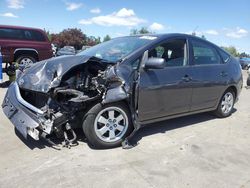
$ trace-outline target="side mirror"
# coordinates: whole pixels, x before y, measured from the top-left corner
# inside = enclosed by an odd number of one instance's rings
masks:
[[[148,58],[148,59],[145,64],[144,68],[147,69],[163,69],[165,66],[165,59],[163,58],[157,58],[151,57],[153,58]]]

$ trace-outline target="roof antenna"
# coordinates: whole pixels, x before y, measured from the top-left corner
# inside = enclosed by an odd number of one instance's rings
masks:
[[[196,31],[199,27],[200,26],[196,26],[193,31],[192,34],[194,36],[196,36]]]

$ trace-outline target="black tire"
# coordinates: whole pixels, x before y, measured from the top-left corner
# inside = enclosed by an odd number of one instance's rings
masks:
[[[24,61],[26,59],[30,60],[30,62],[31,60],[33,65],[36,61],[36,60],[33,56],[27,55],[21,55],[23,56],[19,56],[16,60],[16,62],[20,65],[24,64],[23,63],[22,61]],[[28,67],[26,64],[25,67]]]
[[[247,80],[247,86],[250,86],[250,73]]]
[[[221,98],[217,108],[214,112],[215,115],[220,118],[225,118],[231,115],[234,108],[235,99],[235,95],[236,96],[234,91],[231,89],[229,89],[225,91]],[[222,107],[222,103],[225,96],[226,95],[228,94],[231,94],[233,98],[233,103],[230,110],[227,112],[223,112]]]
[[[88,143],[92,148],[99,149],[106,149],[121,146],[122,141],[132,132],[133,128],[130,112],[127,105],[122,102],[118,102],[120,103],[115,103],[104,105],[103,105],[99,103],[94,106],[89,110],[85,119],[84,119],[82,127],[85,135],[87,139]],[[100,135],[98,138],[97,131],[95,131],[95,126],[96,128],[95,122],[98,115],[100,113],[109,108],[118,108],[124,111],[127,117],[128,125],[126,132],[125,129],[123,133],[124,135],[122,137],[115,141],[111,142],[107,142],[101,139],[100,140]],[[102,128],[106,126],[104,124],[104,126]]]

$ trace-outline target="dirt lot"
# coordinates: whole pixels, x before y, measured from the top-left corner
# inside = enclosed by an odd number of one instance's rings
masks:
[[[99,187],[173,187],[179,188],[184,187],[198,188],[207,187],[215,188],[232,187],[246,188],[250,186],[250,89],[244,88],[241,94],[240,101],[236,104],[235,111],[232,116],[226,119],[217,119],[207,113],[167,121],[148,126],[140,130],[133,140],[138,141],[139,145],[130,150],[124,150],[120,148],[108,150],[92,150],[86,143],[80,139],[78,146],[68,149],[56,150],[48,146],[44,142],[24,141],[15,134],[13,126],[0,110],[0,187],[6,188],[15,187]],[[0,89],[0,100],[1,102],[7,89]],[[244,79],[246,79],[246,72],[244,72]],[[82,135],[80,131],[78,135]]]

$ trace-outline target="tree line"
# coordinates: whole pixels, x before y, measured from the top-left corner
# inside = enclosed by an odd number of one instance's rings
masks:
[[[55,34],[56,33],[51,33],[48,31],[46,31],[48,37],[51,42],[52,43],[56,45],[60,48],[64,47],[65,46],[74,46],[76,50],[80,50],[82,47],[83,46],[93,46],[106,41],[110,40],[112,38],[108,35],[106,35],[103,39],[102,41],[100,37],[90,36],[88,36],[81,31],[83,30],[76,28],[67,28],[69,29],[65,29],[59,33]]]
[[[106,41],[110,40],[112,38],[108,35],[106,35],[103,39],[102,41],[100,37],[90,36],[85,35],[82,30],[77,28],[67,28],[69,29],[64,29],[64,30],[57,34],[51,33],[47,31],[46,32],[48,36],[48,37],[52,43],[57,45],[60,49],[64,46],[73,46],[78,50],[82,48],[82,46],[93,46]],[[223,49],[227,51],[231,54],[236,57],[250,57],[250,55],[245,52],[241,53],[233,46],[228,46],[230,47],[222,47]],[[145,27],[143,27],[139,29],[132,29],[131,28],[130,35],[147,34],[154,34]],[[203,34],[201,38],[202,38],[206,40],[206,38]],[[197,35],[194,33],[192,33],[192,35]]]

